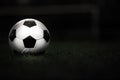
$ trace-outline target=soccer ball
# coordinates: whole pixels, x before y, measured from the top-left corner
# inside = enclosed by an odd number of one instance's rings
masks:
[[[48,30],[43,23],[35,19],[24,19],[20,21],[15,24],[12,28],[9,33],[8,40],[9,40],[9,44],[11,48],[15,53],[20,54],[35,54],[40,53],[40,54],[44,52],[45,52],[45,51],[48,46],[50,42],[50,34]]]

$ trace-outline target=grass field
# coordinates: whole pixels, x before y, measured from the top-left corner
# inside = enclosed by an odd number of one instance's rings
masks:
[[[32,55],[24,56],[18,56],[12,55],[12,52],[9,47],[7,43],[1,43],[0,48],[0,74],[2,77],[0,78],[17,79],[33,79],[31,80],[38,79],[67,79],[71,80],[80,79],[84,80],[97,79],[115,79],[119,78],[120,66],[120,43],[118,42],[103,42],[85,41],[52,41],[45,54],[44,55],[36,56],[30,56]]]

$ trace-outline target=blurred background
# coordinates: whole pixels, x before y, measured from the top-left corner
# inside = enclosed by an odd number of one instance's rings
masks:
[[[119,78],[120,66],[120,40],[120,19],[120,10],[119,12],[120,6],[118,0],[1,0],[0,3],[0,70],[1,68],[0,73],[3,78],[21,79],[25,78],[26,79],[39,79],[44,78],[51,79],[63,79],[63,78],[71,80],[78,79],[115,79]],[[12,53],[7,42],[8,42],[8,35],[10,30],[16,22],[20,20],[26,18],[34,18],[44,23],[49,30],[51,34],[51,42],[50,47],[49,47],[45,56],[33,57],[15,57],[9,55]]]
[[[113,40],[118,40],[119,38],[120,33],[119,22],[120,15],[119,14],[119,7],[118,0],[94,0],[14,0],[10,1],[6,0],[2,0],[1,2],[0,0],[0,15],[1,27],[0,32],[1,32],[0,36],[2,36],[2,38],[7,36],[9,31],[14,24],[18,21],[25,18],[34,18],[39,20],[43,22],[47,27],[50,31],[52,36],[54,36],[51,38],[60,39],[71,39],[69,40],[76,39],[101,39],[105,40],[106,39]]]

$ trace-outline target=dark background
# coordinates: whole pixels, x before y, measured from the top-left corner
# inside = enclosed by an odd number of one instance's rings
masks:
[[[64,79],[62,78],[69,79],[115,79],[119,78],[119,74],[120,60],[119,61],[120,55],[120,45],[119,47],[120,41],[120,25],[119,21],[120,17],[120,12],[119,10],[120,6],[118,2],[118,0],[11,0],[13,1],[7,0],[1,0],[0,3],[0,52],[1,50],[0,57],[0,66],[1,70],[0,71],[2,78],[23,79],[39,79],[43,78],[50,79],[59,78]],[[13,25],[18,21],[27,18],[34,18],[44,23],[49,30],[51,34],[51,43],[45,55],[39,56],[29,56],[22,57],[11,55],[12,53],[9,47],[8,42],[8,34]]]
[[[110,0],[109,1],[105,0],[59,0],[49,0],[51,1],[45,0],[11,0],[13,1],[2,0],[0,3],[0,12],[1,30],[0,28],[1,36],[3,37],[7,36],[9,31],[14,24],[18,21],[25,18],[34,18],[39,20],[43,22],[47,27],[50,31],[51,33],[54,37],[52,38],[59,38],[61,39],[66,38],[66,40],[69,36],[69,38],[73,37],[78,38],[82,37],[87,38],[99,37],[99,39],[103,38],[109,38],[109,40],[113,39],[115,40],[119,39],[119,33],[120,35],[119,28],[119,5],[117,0],[114,1]]]

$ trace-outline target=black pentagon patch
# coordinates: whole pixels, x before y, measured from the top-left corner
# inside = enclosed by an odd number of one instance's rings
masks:
[[[35,39],[30,36],[29,36],[23,40],[25,48],[34,48],[36,41]]]
[[[31,27],[36,26],[36,25],[35,21],[27,20],[29,21],[25,21],[23,25],[28,26],[26,27]]]
[[[50,37],[50,36],[47,30],[44,30],[44,37],[43,37],[46,41],[47,43],[49,41]]]
[[[9,38],[12,42],[15,38],[16,36],[16,30],[14,28],[10,33]]]
[[[18,56],[22,55],[22,53],[17,51],[18,50],[13,50],[15,56],[16,55],[17,56],[18,54]]]

